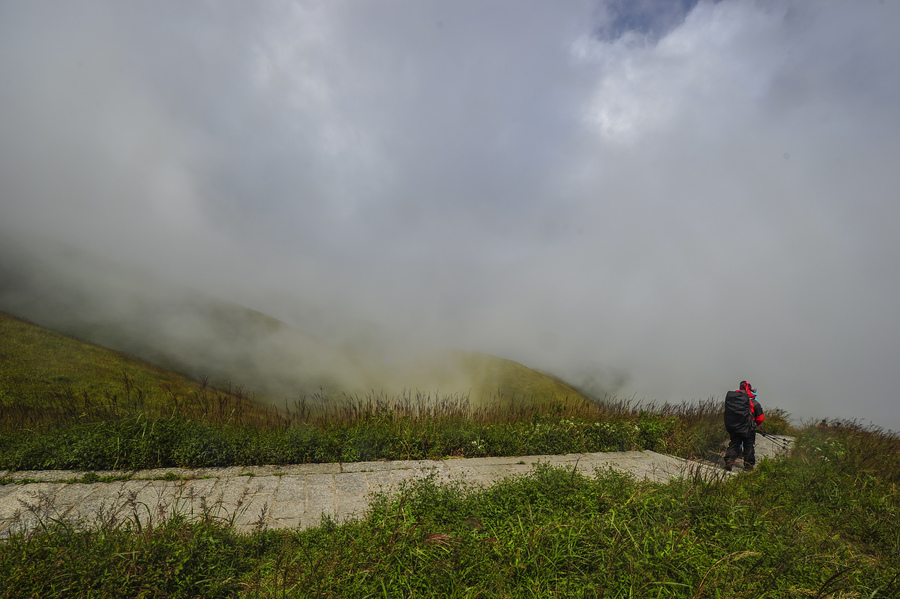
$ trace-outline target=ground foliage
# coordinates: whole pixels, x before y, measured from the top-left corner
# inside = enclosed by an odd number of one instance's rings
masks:
[[[216,597],[749,597],[900,597],[900,498],[897,493],[900,466],[881,467],[869,458],[887,449],[897,453],[898,437],[878,431],[847,427],[840,431],[804,430],[790,458],[762,462],[754,472],[725,480],[684,479],[663,485],[639,482],[610,471],[593,478],[543,465],[527,476],[484,489],[437,485],[430,479],[414,482],[395,495],[377,497],[367,517],[342,525],[326,519],[319,527],[306,530],[259,531],[245,536],[232,531],[227,520],[204,517],[191,521],[175,517],[154,528],[134,529],[120,523],[88,531],[52,521],[33,533],[16,535],[0,545],[0,578],[5,582],[1,597],[111,597],[115,596]]]
[[[589,402],[582,394],[563,399],[535,386],[530,394],[504,396],[499,388],[493,403],[458,395],[440,396],[412,390],[391,398],[375,391],[364,396],[303,395],[278,407],[258,402],[238,384],[215,389],[207,379],[196,382],[125,355],[77,340],[0,313],[0,470],[72,469],[81,471],[167,467],[199,467],[455,457],[503,456],[649,449],[689,458],[716,454],[723,439],[720,402],[712,400],[688,404],[643,404],[604,398]],[[790,431],[786,413],[769,408],[767,426],[770,432]],[[498,382],[511,375],[496,372]]]
[[[104,419],[82,418],[78,410],[58,411],[56,420],[34,428],[8,427],[0,435],[0,468],[8,470],[44,470],[51,469],[96,470],[309,463],[459,457],[538,455],[648,449],[687,457],[702,457],[717,452],[723,439],[719,404],[708,402],[704,407],[668,406],[653,409],[606,405],[561,404],[540,408],[525,405],[519,410],[497,409],[468,410],[463,406],[436,410],[414,409],[395,401],[373,402],[364,409],[348,409],[320,418],[302,417],[295,412],[283,414],[263,423],[255,419],[241,422],[219,419],[215,408],[208,417],[190,417],[177,411],[168,417],[138,411]],[[783,414],[773,410],[769,427],[773,431],[790,428]]]

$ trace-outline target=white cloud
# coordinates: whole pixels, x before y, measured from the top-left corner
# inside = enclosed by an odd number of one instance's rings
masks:
[[[85,3],[52,20],[40,9],[4,4],[0,17],[0,96],[0,208],[3,220],[147,263],[276,315],[292,314],[288,298],[303,297],[329,315],[347,312],[431,340],[494,352],[562,372],[627,369],[637,396],[679,399],[715,395],[742,378],[755,378],[773,401],[806,416],[853,415],[842,400],[854,392],[881,398],[891,389],[897,332],[892,307],[900,289],[895,238],[900,79],[896,62],[896,3],[733,0],[713,3],[515,3],[428,3],[148,4]],[[885,409],[872,399],[873,419]]]

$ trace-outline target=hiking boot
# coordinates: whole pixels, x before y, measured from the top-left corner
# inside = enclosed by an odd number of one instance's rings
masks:
[[[745,463],[743,469],[744,467],[744,471],[750,472],[750,471],[754,470],[754,464]]]
[[[735,460],[733,459],[726,459],[724,469],[727,471],[731,472],[735,462]]]

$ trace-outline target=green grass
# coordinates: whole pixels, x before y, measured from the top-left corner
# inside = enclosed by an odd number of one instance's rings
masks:
[[[34,430],[87,421],[100,421],[137,415],[156,416],[179,414],[185,417],[222,422],[266,422],[277,412],[274,408],[252,400],[239,389],[212,389],[205,380],[200,382],[149,364],[132,356],[111,350],[51,331],[0,311],[0,432],[28,429]]]
[[[209,422],[212,408],[235,410],[231,422],[278,420],[276,406],[283,412],[301,396],[306,414],[322,415],[333,411],[366,409],[368,402],[392,402],[398,396],[408,407],[429,405],[445,407],[452,402],[465,409],[503,409],[530,404],[537,406],[559,403],[590,403],[588,398],[568,385],[512,361],[473,352],[426,353],[416,360],[403,360],[396,364],[362,368],[373,372],[357,376],[374,385],[361,393],[334,390],[304,395],[292,389],[289,400],[283,395],[273,395],[266,383],[252,389],[223,379],[215,390],[209,377],[199,376],[199,382],[132,356],[64,335],[0,312],[0,429],[34,427],[57,418],[57,411],[70,416],[75,409],[82,420],[98,420],[139,413],[154,415],[177,413]],[[279,331],[278,322],[253,312],[221,308],[214,322],[226,328],[237,318],[240,330],[252,337],[253,343],[262,344],[259,338]],[[408,380],[436,385],[432,388],[398,390],[395,394],[379,391],[378,380]],[[209,372],[221,370],[217,363],[209,363]]]
[[[137,416],[104,422],[78,423],[41,431],[23,431],[0,435],[0,470],[97,470],[311,463],[455,457],[505,456],[664,448],[675,421],[648,416],[635,420],[620,420],[599,422],[575,421],[557,418],[545,422],[517,421],[481,422],[463,417],[431,421],[427,417],[367,418],[274,428],[218,426],[179,417],[152,419]]]
[[[382,403],[373,400],[362,407],[346,408],[317,417],[306,416],[301,408],[289,413],[272,414],[265,420],[251,419],[235,422],[227,410],[212,408],[207,419],[189,418],[178,411],[166,417],[142,412],[99,420],[83,421],[78,409],[56,411],[56,420],[39,428],[8,429],[0,434],[0,470],[102,470],[344,462],[556,454],[649,449],[689,458],[705,458],[720,452],[724,436],[721,424],[721,406],[712,401],[700,406],[662,406],[652,411],[619,405],[558,404],[539,408],[529,403],[517,409],[470,410],[455,404],[443,407],[406,405],[399,399]],[[768,431],[787,432],[791,427],[779,410],[770,410]],[[97,403],[102,413],[110,414],[109,408]]]
[[[186,395],[196,390],[196,383],[176,374],[151,366],[132,357],[62,335],[0,312],[0,358],[2,362],[0,381],[0,399],[4,404],[23,403],[38,406],[49,396],[64,392],[79,396],[88,395],[101,397],[122,393],[125,380],[132,386],[139,388],[168,388],[175,394]]]
[[[468,395],[479,399],[474,404],[479,407],[497,407],[506,409],[531,403],[538,405],[550,405],[562,403],[590,402],[584,394],[563,382],[542,374],[513,361],[474,352],[457,352],[449,357],[458,363],[458,368],[469,374],[475,385]]]
[[[900,531],[895,525],[900,514],[900,466],[876,467],[868,457],[885,449],[898,452],[900,441],[895,435],[858,429],[835,433],[807,429],[789,459],[763,462],[754,473],[725,481],[677,480],[665,485],[638,482],[610,471],[593,478],[546,466],[486,489],[452,485],[438,486],[428,479],[410,484],[395,495],[377,497],[365,518],[339,525],[325,518],[321,526],[306,530],[259,531],[246,535],[234,533],[227,521],[204,516],[191,521],[175,516],[154,528],[133,529],[124,524],[85,531],[57,522],[33,533],[16,535],[0,545],[0,576],[5,584],[2,597],[133,596],[198,597],[707,597],[768,598],[799,597],[900,597]]]

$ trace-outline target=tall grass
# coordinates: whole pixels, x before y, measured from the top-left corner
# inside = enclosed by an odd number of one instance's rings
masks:
[[[64,469],[97,470],[365,461],[383,459],[432,459],[452,456],[461,457],[505,456],[651,449],[691,458],[717,453],[724,436],[721,424],[721,406],[713,401],[696,404],[631,405],[626,402],[561,402],[549,406],[524,399],[520,403],[471,408],[465,396],[440,397],[411,392],[395,399],[377,394],[332,398],[321,395],[300,398],[283,409],[260,409],[238,389],[216,390],[205,384],[189,395],[153,395],[136,388],[124,373],[121,393],[95,397],[75,394],[64,388],[47,399],[43,411],[24,403],[6,402],[0,408],[0,468],[8,470]],[[770,431],[789,428],[785,415],[772,411]]]

